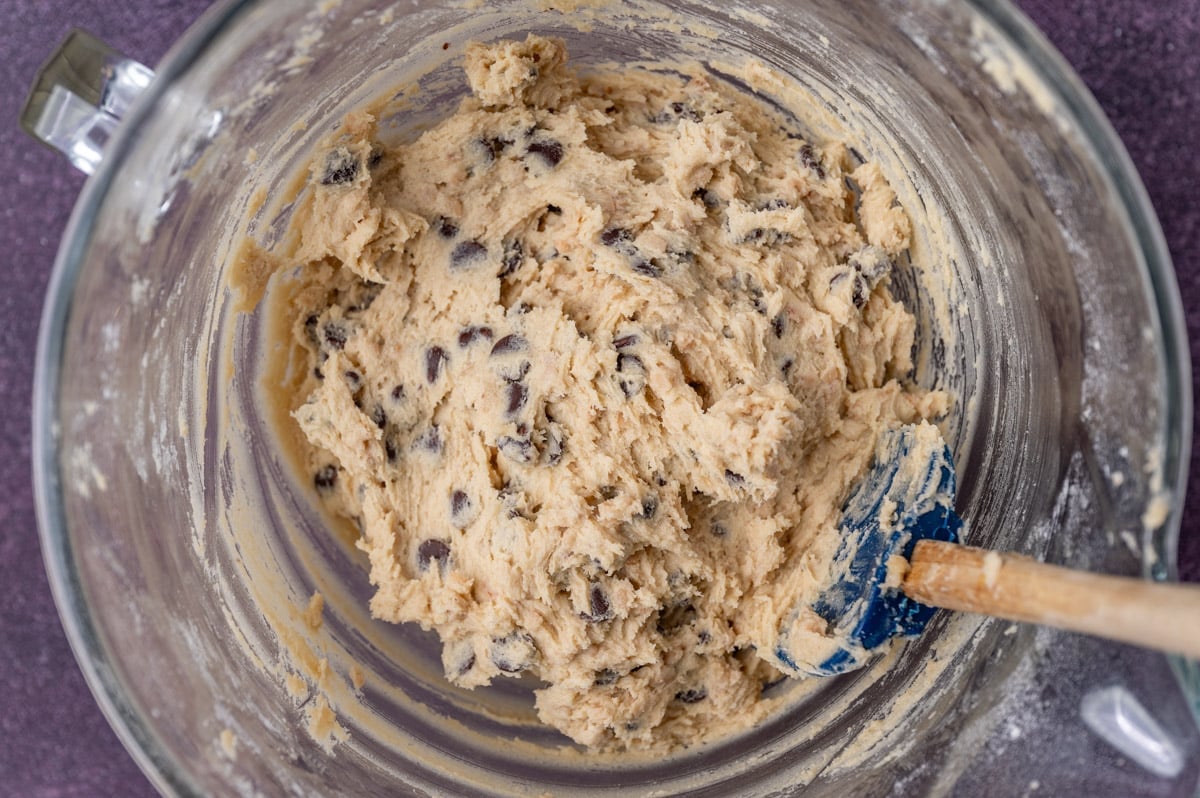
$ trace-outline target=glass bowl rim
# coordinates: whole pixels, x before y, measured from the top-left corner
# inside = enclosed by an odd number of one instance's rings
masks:
[[[99,706],[121,742],[156,789],[163,794],[202,795],[187,767],[160,744],[152,720],[141,714],[120,687],[97,631],[102,623],[92,615],[81,586],[62,503],[63,486],[58,463],[58,380],[63,337],[74,297],[74,289],[92,238],[92,223],[137,141],[136,132],[152,114],[165,92],[202,59],[214,42],[262,0],[225,0],[208,9],[173,45],[155,71],[155,78],[119,126],[96,173],[86,183],[70,217],[52,269],[40,323],[34,373],[31,453],[38,531],[51,590],[69,645]],[[1027,17],[1008,0],[958,0],[967,9],[993,25],[1033,67],[1034,73],[1050,87],[1112,185],[1124,214],[1127,231],[1144,259],[1144,276],[1148,281],[1157,314],[1168,401],[1162,427],[1164,444],[1163,483],[1173,498],[1171,511],[1154,544],[1165,570],[1153,574],[1147,565],[1145,577],[1176,580],[1180,524],[1192,439],[1191,361],[1183,309],[1173,265],[1160,224],[1132,160],[1096,100],[1071,67]],[[1200,663],[1176,657],[1170,658],[1194,712],[1200,720]]]

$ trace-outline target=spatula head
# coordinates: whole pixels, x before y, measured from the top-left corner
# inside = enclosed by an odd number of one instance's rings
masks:
[[[842,539],[826,579],[814,600],[800,603],[784,616],[774,653],[779,667],[792,674],[833,675],[863,666],[891,637],[919,635],[935,611],[909,598],[898,588],[899,579],[888,580],[889,567],[904,566],[917,540],[928,538],[956,542],[962,523],[953,508],[957,483],[951,454],[936,427],[922,422],[890,430],[880,435],[872,467],[854,489],[844,505],[840,527]]]

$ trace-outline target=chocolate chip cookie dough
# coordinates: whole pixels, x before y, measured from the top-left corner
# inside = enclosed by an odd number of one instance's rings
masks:
[[[762,658],[773,649],[784,614],[814,591],[838,544],[839,507],[869,463],[880,430],[944,413],[948,398],[907,386],[915,321],[888,292],[889,274],[908,246],[911,224],[879,169],[836,143],[805,141],[795,122],[697,68],[575,73],[560,41],[532,37],[469,47],[464,64],[471,91],[456,112],[409,144],[382,147],[371,115],[353,114],[317,156],[288,233],[266,260],[289,265],[276,311],[288,314],[302,372],[283,398],[308,444],[311,482],[335,512],[357,521],[376,591],[370,607],[376,617],[437,630],[447,679],[470,688],[524,672],[540,678],[539,717],[582,744],[599,748],[678,748],[746,727],[767,712],[763,689],[783,677]],[[814,616],[810,636],[819,649],[825,624]]]

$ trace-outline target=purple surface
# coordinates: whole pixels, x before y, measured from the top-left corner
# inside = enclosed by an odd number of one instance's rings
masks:
[[[6,409],[0,424],[0,484],[6,486],[0,507],[0,796],[146,796],[155,794],[103,718],[71,654],[52,603],[37,541],[30,472],[30,405],[34,348],[41,303],[56,248],[83,180],[62,158],[27,139],[15,122],[26,90],[40,64],[71,26],[83,26],[122,51],[152,65],[208,4],[205,0],[128,0],[124,3],[78,0],[69,4],[37,0],[4,0],[0,45],[4,74],[0,112],[1,209],[0,237],[8,258],[8,289],[0,294],[0,404]],[[1194,153],[1200,111],[1200,0],[1020,0],[1020,4],[1084,78],[1130,151],[1160,217],[1179,277],[1194,359],[1200,351],[1200,163]],[[1194,460],[1181,541],[1181,568],[1185,579],[1200,580],[1200,468]]]

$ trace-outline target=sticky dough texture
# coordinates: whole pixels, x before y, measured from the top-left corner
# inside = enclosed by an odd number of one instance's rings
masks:
[[[308,376],[286,400],[309,444],[314,485],[336,512],[358,521],[374,584],[373,615],[439,632],[447,678],[468,688],[527,671],[539,677],[538,716],[582,744],[609,749],[687,747],[747,727],[768,711],[762,688],[781,677],[766,661],[789,609],[810,602],[838,542],[839,508],[870,460],[879,430],[945,412],[946,396],[901,385],[910,370],[915,320],[888,292],[889,272],[909,244],[909,221],[876,164],[857,162],[842,145],[806,143],[791,121],[706,74],[625,70],[576,75],[560,41],[532,38],[469,47],[464,64],[472,92],[454,114],[407,145],[381,148],[370,115],[353,114],[313,162],[310,184],[274,257],[299,267],[287,309]],[[807,624],[816,658],[824,641],[824,622],[790,618],[793,649]]]

